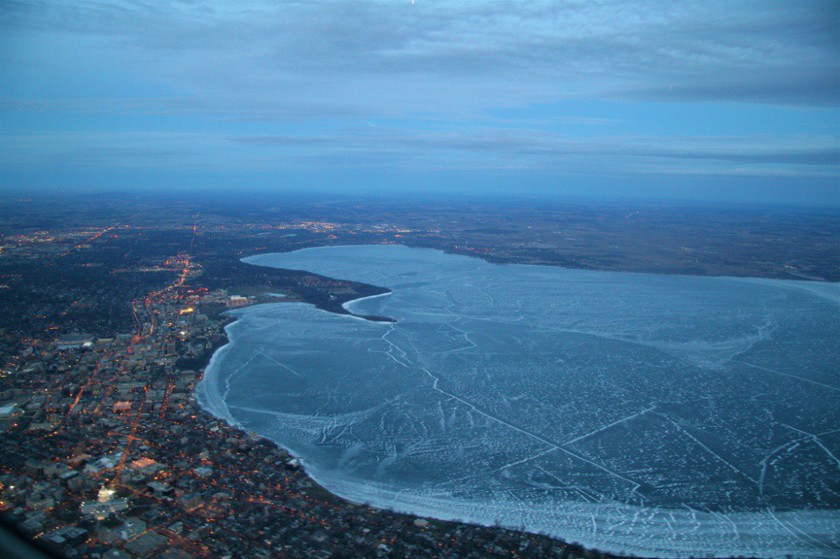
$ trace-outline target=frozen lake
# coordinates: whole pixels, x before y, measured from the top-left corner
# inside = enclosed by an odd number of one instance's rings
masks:
[[[227,327],[231,343],[217,352],[197,392],[201,403],[214,414],[271,439],[300,456],[310,474],[332,492],[351,500],[423,515],[524,528],[609,551],[662,556],[738,555],[816,557],[840,557],[840,285],[805,282],[594,272],[535,266],[490,264],[473,258],[399,246],[346,246],[253,256],[249,264],[301,270],[386,287],[393,293],[348,304],[352,313],[393,317],[393,324],[328,313],[301,303],[268,304],[234,311],[238,321]]]

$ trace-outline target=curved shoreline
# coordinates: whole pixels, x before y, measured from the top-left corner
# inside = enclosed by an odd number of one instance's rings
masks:
[[[235,318],[233,321],[223,327],[225,334],[226,342],[214,351],[207,364],[203,369],[201,377],[194,390],[195,399],[200,408],[214,416],[222,419],[231,426],[237,429],[248,432],[231,415],[222,397],[218,397],[217,407],[213,408],[209,402],[210,395],[208,393],[208,375],[215,375],[218,367],[218,361],[222,355],[232,347],[233,340],[229,330],[239,319]]]
[[[584,548],[618,556],[658,557],[662,554],[652,554],[650,548],[628,541],[617,544],[608,542],[594,544],[585,542],[604,530],[603,525],[622,517],[636,517],[647,509],[619,503],[590,505],[591,507],[568,504],[568,508],[559,514],[578,526],[574,534],[559,534],[551,532],[546,526],[532,525],[515,525],[490,519],[487,514],[475,513],[476,509],[485,510],[487,505],[476,507],[474,503],[461,502],[446,498],[424,498],[422,502],[410,503],[400,499],[400,492],[360,481],[325,477],[299,452],[272,438],[247,429],[232,417],[223,398],[208,398],[206,382],[219,381],[216,377],[219,359],[225,349],[236,343],[236,337],[229,332],[240,319],[236,318],[224,328],[229,341],[215,351],[208,364],[201,382],[196,387],[196,400],[202,410],[224,421],[233,428],[262,438],[286,452],[291,457],[297,460],[308,478],[329,494],[351,505],[371,507],[417,518],[433,518],[438,520],[545,535],[560,542],[583,542]],[[737,538],[741,533],[756,533],[765,523],[766,515],[760,511],[748,511],[725,514],[698,510],[658,509],[659,517],[648,517],[650,530],[672,530],[682,525],[701,541],[711,536],[728,533]],[[809,516],[809,526],[824,525],[823,534],[830,535],[837,519],[821,509],[772,513],[774,522],[792,534],[800,530],[801,520],[793,517],[799,513]],[[718,557],[749,556],[750,550],[733,547],[731,551],[704,553],[699,556]],[[794,556],[815,559],[829,559],[835,555],[814,549],[812,553],[797,552]],[[669,557],[685,557],[698,556],[695,547],[682,552],[675,550],[664,553]],[[771,554],[756,552],[758,556],[780,558],[790,555],[786,550]],[[698,518],[720,522],[704,525],[699,533],[700,524],[695,523]],[[470,510],[453,508],[453,504],[466,504]],[[230,314],[246,312],[253,306],[235,310]]]
[[[342,307],[349,312],[353,313],[348,307],[361,301],[379,298],[392,295],[393,292],[389,291],[388,292],[375,295],[367,296],[354,299],[342,303]],[[358,314],[354,316],[359,316]]]
[[[299,458],[295,452],[274,439],[263,437],[300,459],[306,470],[307,475],[322,487],[334,487],[329,492],[348,502],[370,504],[376,507],[414,516],[426,515],[445,520],[466,520],[473,524],[488,526],[492,525],[489,521],[471,517],[458,512],[449,514],[440,506],[429,506],[424,509],[418,502],[414,506],[402,504],[394,498],[395,493],[371,485],[357,484],[347,479],[337,490],[334,481],[321,476],[315,467],[306,463],[304,459]],[[820,523],[825,522],[826,526],[822,533],[830,535],[833,524],[831,516],[820,510],[810,510],[776,513],[768,510],[775,521],[765,525],[764,520],[771,520],[761,511],[736,513],[729,515],[703,511],[677,511],[683,515],[693,518],[702,515],[720,520],[721,532],[725,529],[738,534],[742,532],[755,534],[757,528],[779,524],[775,529],[783,528],[796,539],[802,539],[793,531],[801,531],[791,519],[791,514],[804,513],[811,518],[811,522]],[[218,357],[223,356],[222,351],[237,341],[230,328],[239,321],[238,317],[234,322],[224,327],[229,342],[215,351],[205,370],[205,376],[201,382],[215,380],[219,363]],[[625,546],[612,548],[608,545],[596,545],[595,548],[614,553],[645,553],[645,548],[641,546],[637,549],[629,548]],[[392,294],[388,292],[347,301],[341,305],[354,318],[368,320],[350,312],[347,306],[365,299],[380,297]],[[222,396],[218,398],[224,408],[222,418],[237,428],[250,432],[239,425],[231,416]],[[830,552],[822,553],[814,547],[813,553],[805,554],[799,551],[796,556],[807,557],[830,557],[834,555]],[[199,402],[202,408],[213,415],[220,417],[208,402]],[[723,553],[721,556],[738,555],[751,552],[739,547],[731,553]],[[355,494],[352,489],[353,485],[368,489]],[[786,551],[779,551],[767,556],[784,556]],[[540,528],[524,526],[526,530],[534,533]],[[697,555],[696,551],[687,552],[678,556]],[[810,539],[814,536],[812,531],[811,535],[802,532],[803,537]],[[758,520],[759,514],[762,522],[754,523],[749,520]],[[666,519],[664,523],[671,529],[671,523]],[[663,513],[673,514],[673,511],[664,510]],[[706,534],[699,534],[698,538],[703,539]],[[206,386],[202,393],[207,397]],[[830,542],[819,544],[831,546]],[[199,390],[198,385],[196,389],[197,399]],[[556,539],[562,536],[551,535]],[[594,532],[599,530],[595,525]],[[768,532],[767,537],[773,538]],[[205,378],[209,374],[214,376]]]
[[[693,273],[689,271],[669,269],[661,270],[640,270],[604,267],[589,267],[550,262],[525,262],[497,259],[490,255],[414,244],[392,243],[363,243],[347,243],[329,244],[256,253],[239,259],[242,263],[257,266],[273,267],[249,261],[276,254],[288,254],[300,251],[314,251],[347,247],[376,246],[400,246],[414,250],[430,250],[453,256],[478,260],[484,263],[499,266],[526,266],[541,269],[550,268],[580,272],[608,273],[657,276],[716,279],[726,279],[762,282],[770,281],[789,282],[793,284],[812,284],[820,286],[833,286],[840,287],[840,280],[783,275],[749,275]],[[832,295],[832,300],[838,301]]]

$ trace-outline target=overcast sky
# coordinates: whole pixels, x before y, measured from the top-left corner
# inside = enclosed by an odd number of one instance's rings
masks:
[[[607,2],[393,0],[86,1],[0,0],[1,188],[7,191],[250,188],[352,190],[399,192],[433,191],[508,192],[692,198],[725,201],[840,205],[840,2],[791,1]]]

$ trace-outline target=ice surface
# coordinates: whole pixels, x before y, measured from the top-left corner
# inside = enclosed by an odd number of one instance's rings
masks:
[[[200,402],[218,416],[274,440],[300,456],[309,472],[327,488],[348,499],[419,514],[519,527],[614,552],[675,556],[734,555],[840,557],[840,304],[839,285],[762,280],[590,272],[524,265],[496,265],[472,258],[398,246],[356,246],[322,248],[247,258],[250,264],[296,269],[387,287],[391,295],[357,300],[346,305],[355,314],[390,316],[396,323],[372,322],[292,303],[261,305],[232,312],[239,320],[227,327],[231,343],[217,352],[199,388]]]

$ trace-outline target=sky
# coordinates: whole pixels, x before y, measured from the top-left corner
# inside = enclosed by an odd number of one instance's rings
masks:
[[[0,189],[10,192],[149,190],[256,190],[390,193],[447,192],[693,199],[726,202],[840,206],[840,2],[668,1],[643,2],[447,0],[97,1],[0,0]]]

